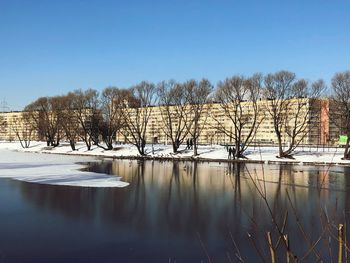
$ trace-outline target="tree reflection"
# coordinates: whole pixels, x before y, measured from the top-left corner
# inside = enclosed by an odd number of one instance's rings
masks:
[[[251,233],[264,247],[266,230],[273,229],[270,216],[262,201],[256,186],[261,187],[266,191],[266,197],[279,224],[284,220],[285,212],[291,208],[285,191],[287,190],[305,228],[316,231],[321,229],[318,209],[313,205],[318,202],[332,202],[339,198],[345,199],[337,213],[341,213],[342,208],[349,210],[348,191],[342,192],[337,191],[331,192],[326,189],[320,189],[324,200],[320,200],[317,186],[319,184],[317,176],[323,176],[318,169],[308,169],[290,165],[272,165],[268,166],[255,164],[229,163],[225,164],[191,162],[129,161],[121,160],[115,161],[89,164],[89,171],[106,172],[120,176],[131,185],[125,188],[88,188],[40,185],[25,183],[19,183],[24,200],[34,206],[37,210],[60,214],[65,217],[122,228],[130,234],[152,236],[159,239],[173,237],[182,241],[197,242],[197,232],[210,251],[216,250],[218,246],[232,246],[231,235],[234,240],[239,240],[239,247],[245,253],[252,247],[247,237],[247,232]],[[327,181],[328,187],[344,190],[350,189],[349,179],[340,182],[334,179],[339,175],[330,171]],[[298,227],[294,221],[288,221],[288,229],[291,233],[290,239],[293,245],[298,247],[299,234],[292,231]],[[293,215],[289,214],[289,220]]]

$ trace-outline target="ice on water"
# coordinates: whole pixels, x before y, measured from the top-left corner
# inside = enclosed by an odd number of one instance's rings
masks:
[[[80,157],[56,155],[47,154],[31,153],[16,152],[4,150],[0,150],[0,177],[12,178],[18,180],[27,182],[44,184],[89,187],[125,187],[129,183],[121,181],[120,177],[97,173],[82,171],[78,170],[84,167],[75,162],[90,161],[95,160],[90,157]]]

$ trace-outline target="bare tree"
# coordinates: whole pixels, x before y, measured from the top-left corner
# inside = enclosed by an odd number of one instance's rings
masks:
[[[325,84],[323,80],[319,80],[314,82],[310,84],[302,78],[294,84],[292,88],[293,96],[292,101],[289,105],[288,114],[288,118],[285,125],[285,132],[288,137],[289,141],[289,146],[285,152],[287,156],[288,155],[292,154],[305,137],[310,134],[310,129],[314,128],[319,121],[321,106],[319,100],[320,95],[325,88]],[[311,112],[313,107],[315,107],[318,114],[313,117],[316,119],[312,119],[312,116]]]
[[[3,133],[7,132],[6,131],[7,126],[7,122],[3,116],[0,116],[0,134]]]
[[[101,105],[100,109],[101,115],[101,120],[99,126],[99,132],[103,140],[107,147],[98,144],[98,146],[106,150],[113,150],[113,141],[117,133],[121,130],[124,125],[123,111],[125,108],[125,101],[131,97],[130,90],[124,90],[113,87],[108,88],[104,89],[101,95]]]
[[[51,134],[49,130],[49,126],[45,121],[45,116],[48,116],[48,113],[46,113],[48,110],[48,100],[46,97],[42,97],[31,103],[24,108],[24,111],[28,113],[29,118],[33,119],[32,126],[33,124],[33,129],[37,131],[39,140],[45,139],[47,142],[47,146],[51,145],[53,135]]]
[[[237,158],[244,157],[244,152],[252,141],[264,116],[261,112],[261,107],[259,107],[258,102],[261,94],[262,74],[256,74],[247,79],[242,76],[235,76],[228,78],[224,81],[219,83],[215,98],[217,102],[219,102],[225,118],[229,120],[230,125],[228,125],[214,115],[213,118],[217,124],[217,128],[234,142],[235,148],[233,154],[233,158]]]
[[[345,146],[343,158],[346,159],[350,159],[350,149],[349,145],[350,139],[350,71],[346,71],[344,72],[336,73],[332,79],[331,86],[332,84],[332,89],[333,93],[330,100],[330,105],[332,117],[332,121],[338,128],[341,134],[345,134],[347,136],[347,140]]]
[[[33,119],[31,118],[31,114],[27,112],[23,112],[20,116],[14,117],[14,118],[11,124],[11,128],[15,134],[20,143],[23,149],[24,148],[29,148],[34,133],[34,129],[35,125],[33,125]]]
[[[96,136],[96,120],[98,117],[99,112],[98,111],[99,100],[97,90],[89,89],[85,91],[79,90],[74,91],[74,99],[72,105],[74,109],[72,113],[78,121],[80,126],[79,136],[85,143],[88,150],[91,150],[92,143],[97,141]]]
[[[63,108],[60,102],[60,98],[58,97],[42,97],[30,104],[25,107],[24,111],[28,112],[29,116],[33,121],[34,128],[38,131],[39,137],[45,138],[48,146],[58,146],[60,141],[60,131],[61,127],[62,115]]]
[[[168,81],[164,81],[158,84],[158,95],[160,107],[160,117],[163,124],[162,129],[165,135],[171,140],[174,154],[176,153],[180,145],[184,140],[188,134],[190,126],[189,124],[190,114],[190,107],[188,107],[188,95],[187,97],[185,86],[172,80]]]
[[[65,120],[64,121],[65,104],[64,102],[65,98],[64,96],[55,96],[49,98],[49,104],[51,107],[51,112],[49,113],[51,122],[50,123],[50,124],[52,128],[51,129],[56,131],[56,139],[53,145],[54,146],[58,146],[60,143],[61,138],[62,140],[62,125]]]
[[[319,97],[325,86],[323,80],[318,80],[311,85],[303,79],[297,80],[295,74],[287,71],[281,71],[274,74],[268,74],[265,78],[266,113],[272,118],[275,133],[277,138],[279,150],[279,157],[286,157],[291,158],[293,153],[296,148],[302,141],[309,132],[308,125],[310,122],[311,100]],[[288,147],[284,149],[283,144],[284,140],[288,142]]]
[[[144,81],[130,89],[132,95],[126,102],[127,106],[122,112],[125,124],[121,132],[125,137],[127,141],[137,147],[138,151],[141,155],[145,155],[146,135],[147,126],[152,112],[152,108],[156,103],[156,88],[154,84]]]
[[[198,140],[202,132],[206,125],[207,120],[211,107],[209,94],[210,95],[214,87],[210,83],[207,79],[203,79],[198,82],[194,80],[190,80],[185,83],[186,92],[186,96],[189,104],[190,114],[190,121],[186,123],[189,133],[193,140],[193,151],[194,156],[198,155]]]
[[[69,141],[72,151],[76,151],[76,143],[79,137],[79,130],[80,126],[79,121],[76,114],[75,113],[75,94],[70,92],[65,96],[61,97],[61,101],[63,109],[62,116],[63,121],[62,122],[62,129],[64,133],[65,137],[65,139]]]

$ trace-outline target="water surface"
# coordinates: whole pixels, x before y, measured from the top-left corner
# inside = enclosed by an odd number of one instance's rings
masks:
[[[209,257],[212,262],[238,262],[237,255],[241,255],[246,262],[260,262],[262,257],[268,258],[269,252],[266,240],[266,231],[272,231],[274,242],[277,242],[276,227],[272,222],[272,217],[281,225],[288,209],[288,218],[285,230],[289,237],[292,249],[300,259],[309,248],[297,224],[296,215],[312,241],[324,233],[327,219],[333,227],[346,219],[350,206],[349,197],[350,189],[349,168],[337,166],[332,168],[321,166],[266,165],[254,164],[240,165],[213,163],[140,161],[117,160],[86,163],[88,171],[109,173],[121,176],[123,181],[131,183],[127,188],[92,188],[42,185],[22,182],[9,179],[0,179],[0,262],[208,262]],[[328,252],[322,240],[317,247],[320,256],[327,261]],[[304,262],[315,262],[315,252],[304,258]],[[284,249],[282,244],[279,250],[279,257],[284,257]],[[336,255],[335,241],[330,246]],[[262,197],[266,195],[267,205]]]

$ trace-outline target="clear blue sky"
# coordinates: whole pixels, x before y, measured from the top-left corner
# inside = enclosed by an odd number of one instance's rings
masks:
[[[311,80],[323,78],[328,82],[336,71],[350,70],[350,1],[326,0],[278,0],[272,1],[254,0],[189,0],[177,1],[161,0],[87,1],[70,0],[64,1],[0,0],[0,100],[6,100],[11,109],[18,110],[40,96],[60,95],[75,89],[94,88],[100,90],[107,86],[127,87],[143,80],[156,82],[172,78],[181,81],[191,78],[207,78],[214,83],[234,74],[248,75],[257,72],[265,73],[285,69],[295,72],[299,76]]]

